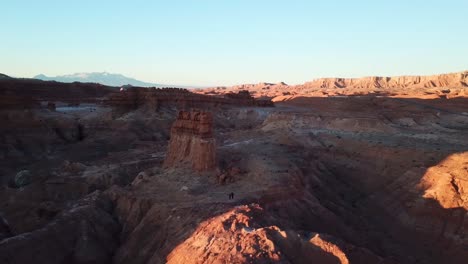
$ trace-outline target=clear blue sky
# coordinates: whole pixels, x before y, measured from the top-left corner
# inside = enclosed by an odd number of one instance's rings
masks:
[[[271,0],[196,0],[190,1],[168,0],[164,1],[150,0],[115,1],[105,0],[40,0],[0,0],[0,72],[19,77],[29,77],[41,73],[52,76],[80,72],[104,71],[122,74],[145,81],[172,84],[211,85],[269,82],[301,83],[319,77],[355,77],[377,75],[430,74],[468,70],[468,0],[418,0],[317,1]]]

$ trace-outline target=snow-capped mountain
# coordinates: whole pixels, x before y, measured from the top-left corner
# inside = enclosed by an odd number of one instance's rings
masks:
[[[94,72],[90,73],[78,73],[66,75],[51,77],[45,76],[44,74],[40,74],[33,77],[33,78],[43,80],[52,80],[60,82],[81,82],[100,83],[104,85],[113,86],[120,86],[129,84],[133,86],[146,87],[174,87],[174,85],[167,85],[151,83],[140,81],[133,78],[127,77],[121,74],[116,74],[104,72]]]

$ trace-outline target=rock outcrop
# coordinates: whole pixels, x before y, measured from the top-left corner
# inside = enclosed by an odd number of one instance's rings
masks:
[[[253,106],[270,107],[274,106],[272,101],[270,99],[266,98],[257,98],[257,99],[252,96],[248,90],[242,90],[236,93],[232,92],[224,95],[224,98],[234,102],[237,105]]]
[[[34,231],[9,237],[0,241],[0,263],[110,263],[113,253],[118,245],[118,234],[120,230],[120,226],[116,220],[112,217],[112,203],[96,192],[85,197],[76,203],[68,210],[59,215],[54,221],[42,228]]]
[[[461,208],[468,210],[468,152],[452,154],[436,166],[428,168],[421,180],[418,186],[420,188],[424,191],[423,197],[427,199],[432,199],[438,202],[442,208],[448,209]]]
[[[266,98],[258,99],[252,97],[248,91],[241,91],[237,93],[230,93],[224,96],[213,96],[192,92],[188,90],[179,88],[146,88],[132,87],[118,92],[113,93],[105,100],[105,104],[124,110],[131,110],[145,106],[153,110],[157,110],[162,107],[176,107],[180,109],[187,109],[194,108],[209,109],[221,106],[251,106],[270,107],[274,106],[271,100]]]
[[[105,102],[105,104],[124,110],[132,110],[143,106],[147,106],[152,109],[156,110],[164,106],[175,106],[180,108],[195,107],[199,104],[204,104],[207,98],[202,96],[193,96],[187,89],[171,88],[146,88],[130,87],[114,93],[109,96]]]
[[[166,167],[175,167],[185,163],[189,163],[194,171],[209,171],[214,169],[216,165],[216,143],[213,137],[213,118],[211,112],[204,112],[197,110],[192,110],[191,112],[185,111],[180,111],[177,118],[172,127],[171,132],[171,137],[164,165]]]
[[[269,225],[268,216],[259,205],[252,204],[248,206],[240,206],[225,213],[202,222],[189,238],[175,248],[167,257],[167,263],[280,263],[324,263],[337,264],[360,263],[390,263],[368,250],[341,241],[331,236],[317,233],[300,234],[292,230],[283,230],[275,225]]]

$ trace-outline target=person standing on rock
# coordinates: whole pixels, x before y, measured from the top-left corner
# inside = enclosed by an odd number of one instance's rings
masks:
[[[229,195],[229,200],[234,199],[234,194],[232,191]]]

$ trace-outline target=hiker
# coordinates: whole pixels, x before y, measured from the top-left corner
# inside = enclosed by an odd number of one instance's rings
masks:
[[[229,200],[234,199],[234,194],[232,191],[229,195]]]

